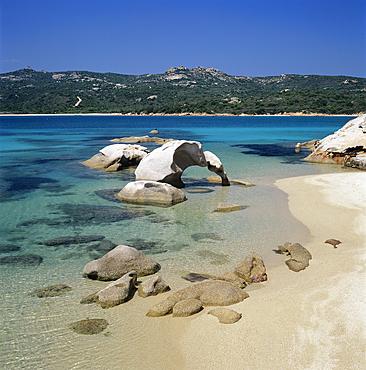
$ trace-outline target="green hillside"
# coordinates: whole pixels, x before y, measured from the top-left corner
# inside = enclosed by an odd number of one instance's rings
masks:
[[[346,76],[286,75],[267,77],[248,77],[232,76],[215,69],[199,67],[190,70],[183,67],[171,68],[162,74],[129,75],[80,71],[53,72],[35,71],[28,67],[17,71],[0,74],[0,113],[104,113],[171,114],[188,113],[233,114],[273,114],[297,112],[327,114],[356,114],[366,111],[366,79]]]

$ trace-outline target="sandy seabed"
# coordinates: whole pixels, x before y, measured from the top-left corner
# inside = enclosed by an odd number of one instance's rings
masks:
[[[285,264],[268,271],[268,282],[246,288],[251,298],[230,307],[243,315],[239,322],[229,325],[219,324],[216,318],[206,314],[208,308],[188,321],[180,340],[183,362],[176,368],[193,369],[338,369],[364,369],[366,354],[366,172],[355,172],[301,177],[278,180],[275,185],[288,194],[290,212],[311,231],[311,239],[305,246],[313,256],[309,268],[297,273],[290,271]],[[330,238],[338,239],[343,242],[336,248],[323,242]]]

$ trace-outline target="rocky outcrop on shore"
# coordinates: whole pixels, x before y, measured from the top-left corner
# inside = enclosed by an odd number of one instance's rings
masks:
[[[312,153],[304,159],[306,161],[323,163],[340,164],[364,170],[366,169],[366,114],[364,114],[348,122],[340,129],[334,133],[315,143]]]

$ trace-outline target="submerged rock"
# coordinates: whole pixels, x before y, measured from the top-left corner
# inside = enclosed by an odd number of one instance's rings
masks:
[[[221,202],[217,207],[217,211],[220,212],[230,212],[234,211],[241,210],[243,207],[239,205],[231,203],[225,203]]]
[[[227,254],[220,253],[216,253],[209,250],[201,250],[196,252],[198,256],[199,256],[206,259],[210,259],[210,263],[216,265],[223,265],[229,263],[230,261]]]
[[[119,245],[102,257],[90,262],[84,267],[83,272],[85,276],[92,279],[105,280],[114,280],[118,279],[130,271],[136,271],[138,276],[143,276],[153,274],[160,269],[160,265],[151,258],[134,248],[123,245]]]
[[[120,201],[130,203],[161,206],[170,206],[185,201],[186,197],[183,191],[171,185],[170,184],[152,181],[137,181],[129,183],[119,192],[117,196]]]
[[[86,297],[82,299],[81,298],[80,304],[91,304],[97,302],[96,297],[96,293],[93,293],[91,294]]]
[[[289,269],[296,272],[303,270],[309,266],[309,262],[312,258],[312,257],[309,251],[299,243],[295,243],[293,244],[288,242],[279,247],[279,251],[284,254],[290,255],[290,259],[286,260],[285,262]]]
[[[79,334],[89,335],[98,334],[100,333],[107,328],[109,324],[107,320],[101,319],[86,319],[71,323],[68,327],[75,332]]]
[[[81,244],[90,242],[104,240],[105,236],[92,235],[88,235],[86,236],[69,236],[61,237],[44,241],[43,244],[49,246],[64,245],[77,244]]]
[[[50,286],[34,291],[29,295],[33,296],[37,296],[39,298],[43,298],[54,297],[59,296],[69,291],[71,291],[72,288],[69,286],[61,284],[60,284]]]
[[[191,237],[197,242],[205,241],[208,240],[213,241],[211,240],[218,241],[224,240],[219,234],[215,233],[196,233],[191,235]]]
[[[10,244],[4,244],[0,245],[0,253],[6,253],[19,251],[21,249],[18,245]]]
[[[222,307],[218,307],[209,311],[208,314],[210,314],[218,318],[220,323],[226,324],[230,324],[235,323],[241,319],[242,315],[234,310]]]
[[[154,214],[154,212],[146,210],[140,209],[128,209],[117,206],[102,206],[82,204],[63,204],[59,206],[60,210],[69,216],[72,220],[73,225],[81,225],[93,223],[99,224],[103,223],[118,222],[125,220],[137,218],[146,216]]]
[[[238,276],[242,278],[249,283],[255,283],[262,282],[267,280],[267,276],[266,271],[263,260],[259,255],[255,253],[251,253],[242,261],[240,263],[235,269],[234,273]]]
[[[251,183],[244,180],[237,180],[233,179],[235,180],[231,180],[231,183],[244,186],[246,187],[250,187],[255,186],[255,185]]]
[[[87,249],[90,253],[91,251],[90,256],[94,257],[92,258],[97,258],[101,257],[105,254],[113,249],[118,245],[108,240],[103,240],[99,243],[94,245],[89,246]]]
[[[206,280],[215,280],[215,277],[211,275],[195,273],[189,273],[181,277],[184,279],[191,282],[200,282]]]
[[[26,265],[33,266],[34,266],[38,265],[42,263],[43,259],[41,256],[33,254],[23,254],[25,255],[11,256],[7,256],[0,258],[0,264]]]

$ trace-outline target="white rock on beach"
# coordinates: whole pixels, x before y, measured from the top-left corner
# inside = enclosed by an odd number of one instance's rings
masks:
[[[364,114],[348,122],[340,129],[333,134],[326,137],[317,143],[313,152],[309,156],[305,158],[306,161],[339,164],[343,164],[362,169],[366,169],[366,160],[365,156],[366,148],[366,114]]]

